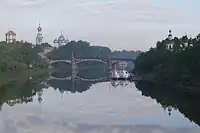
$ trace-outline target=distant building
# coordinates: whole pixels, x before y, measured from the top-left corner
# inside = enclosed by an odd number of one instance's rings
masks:
[[[187,32],[181,39],[180,37],[180,42],[181,42],[180,46],[181,50],[185,50],[189,47],[193,47],[193,43],[192,38],[187,36]],[[173,39],[172,32],[170,29],[169,32],[167,39],[165,40],[166,42],[166,49],[169,49],[167,50],[173,51],[174,49],[174,44],[175,46]],[[200,39],[200,33],[197,37],[197,40]]]
[[[185,36],[182,37],[182,42],[181,46],[183,49],[183,50],[188,47],[193,47],[192,40],[191,36],[189,39],[186,32]]]
[[[40,23],[37,29],[38,33],[37,31],[36,41],[36,45],[41,45],[43,42],[42,27],[41,28]]]
[[[15,43],[16,41],[16,33],[13,31],[9,31],[5,34],[6,38],[6,42],[9,43]]]
[[[58,47],[59,47],[68,43],[68,39],[66,39],[63,35],[61,30],[61,35],[57,38],[59,39],[56,39],[53,41],[55,46]]]
[[[172,31],[170,29],[169,32],[167,40],[167,46],[166,44],[167,49],[172,51],[173,49],[173,44],[174,46],[173,40]]]

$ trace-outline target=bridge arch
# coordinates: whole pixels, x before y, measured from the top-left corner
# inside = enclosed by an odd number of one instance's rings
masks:
[[[88,61],[98,62],[102,63],[107,64],[107,61],[105,61],[97,59],[82,59],[84,60],[77,61],[76,64],[79,64],[83,62],[90,62]]]
[[[56,80],[71,80],[73,78],[71,76],[62,78],[54,77],[55,76],[50,76],[49,79]]]
[[[71,60],[52,60],[51,59],[50,64],[58,63],[59,62],[63,62],[69,64],[71,64]]]

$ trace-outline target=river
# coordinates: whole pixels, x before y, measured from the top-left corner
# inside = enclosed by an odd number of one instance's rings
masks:
[[[114,87],[114,83],[109,81],[103,82],[97,82],[77,81],[74,86],[70,81],[60,81],[56,80],[46,81],[32,79],[27,81],[26,83],[22,83],[8,84],[1,87],[0,95],[1,97],[0,102],[2,106],[0,114],[0,133],[195,133],[200,132],[200,129],[198,123],[192,122],[177,109],[172,109],[169,116],[168,108],[164,109],[159,100],[160,99],[153,99],[153,95],[146,91],[147,87],[151,92],[152,87],[148,87],[148,84],[141,83],[127,82],[128,83],[123,82],[119,85]],[[194,115],[199,116],[196,114],[192,114]]]

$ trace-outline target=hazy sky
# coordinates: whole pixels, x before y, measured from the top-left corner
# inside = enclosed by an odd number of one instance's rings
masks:
[[[111,47],[109,48],[115,49],[146,50],[150,47],[155,45],[155,42],[164,38],[168,33],[168,29],[172,28],[173,35],[180,36],[186,33],[193,36],[200,32],[200,19],[197,14],[200,10],[198,6],[200,2],[199,0],[126,0],[0,0],[0,40],[5,40],[5,32],[9,30],[14,30],[17,34],[17,40],[26,40],[35,43],[36,28],[40,20],[43,30],[45,40],[51,43],[55,37],[59,36],[62,29],[64,35],[70,40],[77,40],[81,39],[89,41],[92,44],[96,44]]]

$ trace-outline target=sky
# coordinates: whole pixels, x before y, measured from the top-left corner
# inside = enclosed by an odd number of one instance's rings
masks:
[[[168,30],[171,29],[174,36],[181,36],[187,33],[190,36],[196,36],[200,30],[200,19],[198,16],[200,0],[176,0],[0,0],[0,40],[5,40],[5,33],[9,30],[15,31],[17,35],[17,40],[26,40],[35,43],[35,39],[37,32],[37,27],[40,21],[43,31],[44,41],[52,44],[53,40],[61,34],[61,30],[68,40],[85,40],[89,42],[93,45],[107,46],[114,50],[120,50],[124,49],[131,50],[147,50],[151,47],[155,46],[156,41],[164,39],[168,34]]]

